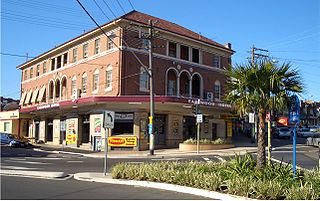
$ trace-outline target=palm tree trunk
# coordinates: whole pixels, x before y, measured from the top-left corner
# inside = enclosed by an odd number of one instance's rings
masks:
[[[265,113],[263,112],[259,112],[258,115],[259,119],[258,134],[258,142],[257,159],[257,168],[260,169],[264,167],[266,162],[265,145]]]

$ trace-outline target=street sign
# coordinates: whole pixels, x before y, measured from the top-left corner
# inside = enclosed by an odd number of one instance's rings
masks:
[[[113,129],[114,127],[115,113],[114,111],[110,111],[106,110],[105,112],[104,110],[104,116],[103,127],[105,128],[109,128]]]
[[[203,121],[203,115],[201,114],[197,114],[196,117],[196,122],[198,123],[202,123]]]
[[[253,113],[249,113],[249,123],[254,123],[255,121],[255,114]]]

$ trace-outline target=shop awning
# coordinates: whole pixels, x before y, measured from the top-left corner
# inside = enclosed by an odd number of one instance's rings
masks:
[[[31,101],[31,103],[35,103],[37,99],[39,91],[38,87],[33,93]]]
[[[22,95],[20,101],[19,105],[23,105],[24,102],[27,94],[26,90]]]
[[[32,95],[32,91],[31,89],[28,93],[26,98],[24,104],[29,104],[30,102],[30,100]]]
[[[38,102],[42,102],[43,98],[45,94],[46,88],[45,84],[40,90],[38,98]]]

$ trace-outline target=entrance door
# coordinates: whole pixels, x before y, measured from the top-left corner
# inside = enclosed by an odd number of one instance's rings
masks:
[[[217,139],[217,124],[216,123],[212,123],[212,140],[213,140]]]
[[[164,146],[166,143],[166,124],[166,116],[164,115],[156,115],[155,118],[154,123],[155,123],[154,127],[155,141],[155,146]]]
[[[39,126],[40,122],[38,121],[36,121],[35,124],[35,137],[34,135],[35,139],[35,140],[39,140]]]
[[[91,140],[89,140],[90,132],[90,123],[89,116],[85,116],[83,117],[82,130],[82,143],[87,143]]]
[[[183,132],[183,140],[186,140],[191,138],[195,139],[196,137],[196,129],[197,129],[196,125],[196,121],[195,117],[184,117]]]
[[[47,129],[47,136],[46,141],[48,141],[52,142],[53,140],[53,120],[48,120]]]

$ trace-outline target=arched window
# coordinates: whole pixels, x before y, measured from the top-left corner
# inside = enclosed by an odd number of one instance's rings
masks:
[[[60,81],[58,78],[55,83],[55,97],[58,98],[60,97]]]
[[[99,88],[99,71],[97,68],[94,72],[93,77],[93,89],[92,87],[93,92],[98,92]]]
[[[198,98],[202,98],[200,97],[201,95],[201,76],[200,78],[199,74],[194,74],[192,77],[192,96]]]
[[[113,66],[109,65],[106,70],[105,81],[106,79],[105,86],[105,90],[107,91],[111,91],[112,89],[112,67]]]
[[[180,95],[186,97],[190,97],[190,76],[188,72],[186,71],[182,71],[180,74],[180,78],[179,82],[180,86]]]
[[[81,92],[82,93],[84,93],[84,95],[87,91],[87,75],[85,72],[82,76]]]
[[[220,81],[218,80],[215,81],[214,90],[214,96],[215,100],[220,100],[221,96],[221,88]]]
[[[139,83],[139,87],[140,91],[148,91],[149,89],[149,75],[147,71],[142,67],[140,69]]]
[[[73,96],[77,93],[77,89],[76,76],[73,76],[72,80],[71,81],[71,96],[73,99]]]
[[[176,96],[177,94],[177,74],[175,70],[174,69],[170,69],[167,73],[167,95],[170,96]]]
[[[67,78],[65,77],[63,77],[61,81],[61,88],[62,92],[61,90],[62,93],[61,93],[63,101],[64,100],[65,100],[67,96]]]
[[[49,94],[47,95],[49,95],[49,99],[53,99],[54,89],[54,85],[53,81],[50,81],[49,86],[49,91],[48,89]]]

